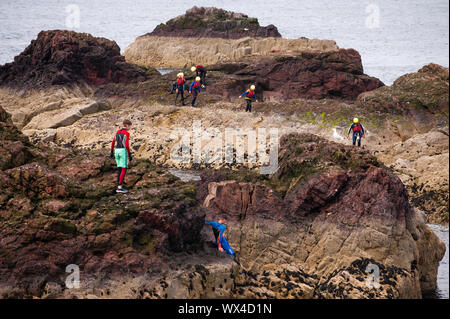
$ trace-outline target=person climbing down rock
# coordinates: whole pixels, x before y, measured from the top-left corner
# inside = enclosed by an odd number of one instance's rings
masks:
[[[174,102],[175,106],[179,95],[181,95],[181,101],[183,106],[185,105],[184,100],[184,93],[186,81],[183,73],[178,73],[176,83],[176,94]]]
[[[201,85],[204,90],[206,87],[206,80],[207,72],[206,68],[202,65],[197,65],[192,67],[191,66],[191,71],[194,72],[196,72],[196,76],[200,76],[201,81],[200,82]]]
[[[189,88],[189,93],[192,94],[192,98],[191,105],[193,107],[195,106],[195,102],[201,90],[201,79],[200,77],[196,77],[195,81],[193,81]]]
[[[127,193],[128,191],[123,186],[125,176],[128,165],[128,160],[132,162],[132,156],[130,151],[129,142],[130,135],[128,131],[130,130],[132,123],[128,120],[124,120],[123,123],[124,128],[118,130],[112,141],[111,148],[110,158],[113,159],[115,158],[117,165],[117,185],[116,193]]]
[[[222,252],[225,251],[230,255],[232,255],[236,260],[236,255],[234,251],[229,244],[227,240],[223,235],[224,231],[225,231],[226,227],[225,225],[226,221],[225,219],[219,219],[218,221],[206,222],[205,221],[205,225],[210,225],[212,228],[215,237],[215,241],[213,244],[218,247],[218,250]]]
[[[358,140],[358,147],[362,146],[361,145],[361,140],[364,136],[365,134],[365,130],[362,124],[360,123],[358,118],[355,118],[354,117],[353,122],[349,129],[347,133],[347,138],[348,138],[351,131],[353,131],[353,137],[352,135],[353,145],[356,145],[356,141]]]
[[[258,101],[257,97],[256,99],[255,90],[255,85],[251,85],[250,89],[249,89],[242,94],[239,98],[243,97],[243,95],[247,103],[246,108],[246,112],[251,112],[252,104],[253,101],[259,102]]]

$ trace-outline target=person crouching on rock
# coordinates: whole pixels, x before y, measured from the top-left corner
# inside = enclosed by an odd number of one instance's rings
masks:
[[[225,231],[226,227],[225,225],[226,221],[225,219],[219,219],[218,221],[206,222],[205,221],[205,225],[211,225],[215,237],[215,241],[213,244],[218,247],[218,250],[222,252],[225,251],[230,255],[232,255],[236,260],[236,255],[234,251],[229,244],[227,240],[223,235],[224,231]]]
[[[251,112],[252,104],[253,101],[259,102],[258,101],[255,94],[255,85],[251,85],[250,89],[249,89],[242,94],[239,98],[243,97],[243,95],[247,103],[246,108],[246,112]]]
[[[113,159],[115,158],[117,165],[117,185],[116,193],[126,193],[128,192],[123,186],[125,176],[128,165],[128,158],[131,162],[132,156],[130,151],[129,142],[130,135],[129,133],[132,123],[128,120],[124,120],[123,123],[124,128],[118,130],[112,141],[111,148],[110,158]]]
[[[353,137],[352,135],[353,145],[356,145],[356,141],[358,140],[358,147],[362,146],[361,145],[361,140],[363,136],[364,138],[365,132],[365,130],[362,124],[360,123],[358,118],[354,118],[353,121],[353,122],[349,129],[347,134],[347,138],[349,138],[349,135],[352,130],[353,132]]]
[[[194,80],[190,86],[189,91],[189,93],[193,95],[192,96],[191,106],[193,107],[195,106],[195,102],[201,90],[201,79],[200,77],[196,77],[195,82]]]
[[[179,95],[181,95],[181,101],[183,106],[185,105],[184,100],[184,92],[186,81],[183,73],[179,73],[177,76],[176,85],[176,94],[174,102],[175,106]]]
[[[199,76],[201,80],[200,83],[201,84],[203,89],[207,88],[206,87],[206,80],[207,72],[206,68],[202,65],[197,65],[192,67],[191,66],[191,71],[194,72],[196,72],[196,76]]]

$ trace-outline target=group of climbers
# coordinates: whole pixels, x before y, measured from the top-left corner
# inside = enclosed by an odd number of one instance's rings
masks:
[[[195,71],[195,80],[187,87],[187,82],[183,72],[177,73],[177,77],[172,86],[170,92],[171,94],[176,93],[174,101],[174,105],[177,105],[178,96],[180,96],[182,105],[185,106],[185,98],[184,93],[187,89],[192,98],[191,105],[193,108],[197,99],[202,89],[206,89],[206,85],[207,69],[202,65],[191,66],[191,72],[194,73]],[[252,101],[258,102],[255,92],[255,85],[251,85],[250,89],[246,90],[239,98],[243,97],[246,101],[246,107],[245,112],[252,112]]]
[[[187,87],[187,82],[183,72],[177,73],[177,78],[173,84],[170,91],[171,94],[176,93],[174,101],[175,106],[177,104],[178,96],[180,96],[182,105],[185,106],[185,100],[184,91],[188,90],[189,94],[192,96],[191,105],[193,108],[195,105],[195,103],[202,89],[206,89],[206,80],[207,72],[206,68],[202,65],[192,66],[191,71],[196,73],[195,80]]]

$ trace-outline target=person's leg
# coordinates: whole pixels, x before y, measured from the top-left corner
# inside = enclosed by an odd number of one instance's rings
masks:
[[[177,89],[176,88],[176,93],[174,101],[175,106],[176,104],[179,93],[179,90]]]
[[[119,179],[119,186],[122,186],[125,176],[127,168],[121,168],[121,173]]]
[[[117,185],[119,185],[120,177],[122,170],[122,168],[121,167],[117,167]]]
[[[184,94],[184,89],[182,88],[178,90],[181,91],[181,100],[183,107],[185,105]]]
[[[215,236],[215,243],[213,244],[217,245],[218,243],[218,238],[220,234],[220,231],[216,229],[213,228],[214,238]]]
[[[206,72],[202,72],[201,75],[201,84],[205,86],[206,86]]]
[[[362,135],[359,131],[358,133],[358,147],[361,147],[361,143]]]
[[[353,132],[352,139],[353,145],[356,145],[356,139],[357,137],[356,132]]]
[[[118,190],[116,191],[122,190],[122,192],[126,192],[126,191],[122,186],[125,177],[127,166],[128,161],[127,157],[127,150],[124,148],[119,148],[121,149],[116,149],[115,152],[116,159],[118,170],[120,169],[120,173],[118,177]]]
[[[198,95],[198,92],[196,90],[192,90],[192,97],[191,106],[195,106],[195,102]]]

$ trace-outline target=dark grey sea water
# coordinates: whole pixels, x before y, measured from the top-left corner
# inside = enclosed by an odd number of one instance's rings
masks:
[[[387,84],[391,84],[396,78],[405,73],[414,72],[429,62],[434,62],[448,67],[449,51],[449,0],[341,0],[336,1],[318,0],[254,0],[250,3],[239,0],[217,0],[213,2],[206,0],[64,0],[0,0],[0,64],[12,61],[14,56],[20,53],[41,30],[58,29],[71,29],[115,40],[123,50],[138,36],[151,31],[158,24],[183,13],[195,4],[199,6],[214,6],[247,14],[258,18],[262,25],[275,24],[283,36],[289,38],[307,37],[336,40],[339,46],[345,48],[355,48],[361,53],[366,73],[379,78]],[[72,19],[79,9],[79,25]]]

